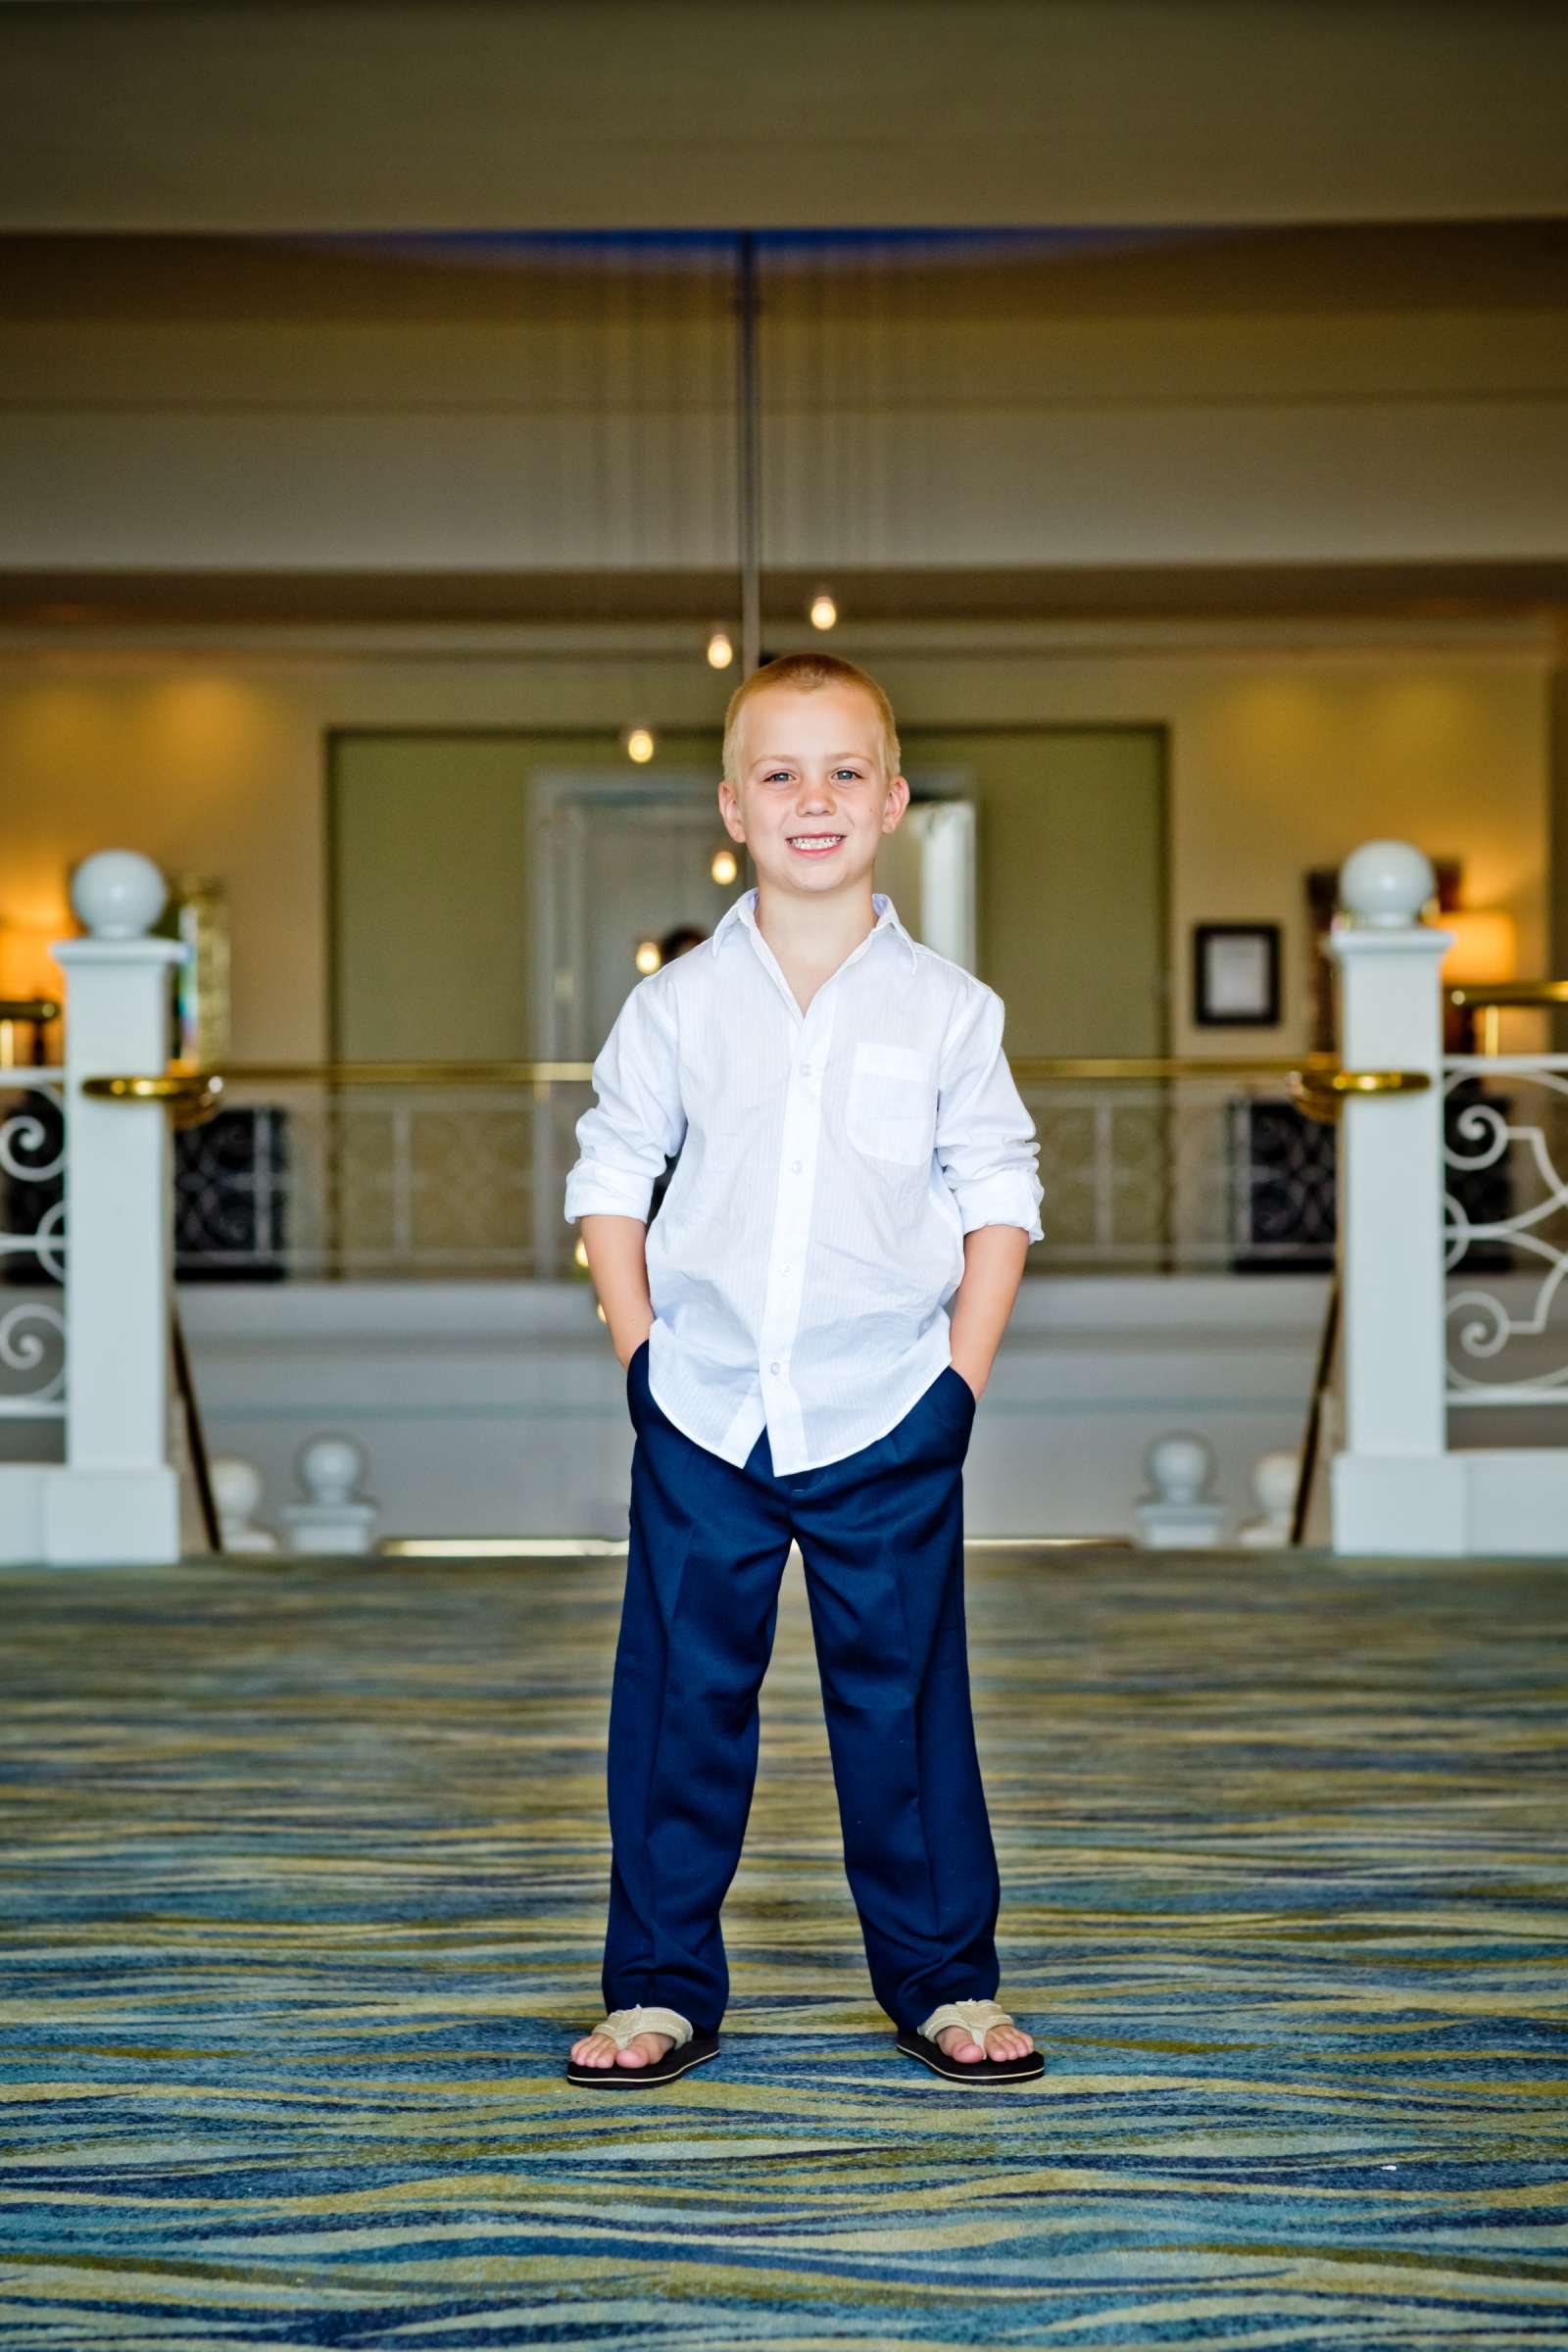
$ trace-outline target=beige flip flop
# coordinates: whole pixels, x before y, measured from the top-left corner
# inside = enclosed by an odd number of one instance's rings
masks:
[[[992,1999],[972,1999],[942,2004],[916,2029],[902,2029],[896,2037],[899,2051],[917,2059],[943,2078],[968,2086],[1004,2084],[1040,2077],[1045,2069],[1044,2055],[1037,2049],[1012,2058],[997,2059],[986,2056],[968,2064],[951,2056],[935,2037],[951,2027],[962,2027],[985,2050],[984,2034],[990,2028],[1013,2025],[1015,2020]]]
[[[718,2053],[720,2040],[716,2032],[697,2029],[683,2015],[669,2008],[640,2005],[611,2012],[596,2031],[610,2035],[620,2049],[628,2046],[639,2034],[656,2033],[673,2036],[672,2045],[660,2060],[641,2067],[621,2067],[613,2061],[606,2067],[592,2067],[570,2059],[564,2071],[567,2082],[588,2087],[640,2088],[664,2083]]]

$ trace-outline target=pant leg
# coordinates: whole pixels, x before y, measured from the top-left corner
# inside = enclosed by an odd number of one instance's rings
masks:
[[[791,1486],[795,1530],[803,1555],[850,1881],[876,1998],[899,2027],[917,2026],[942,2000],[995,1996],[1001,1979],[995,1937],[1001,1891],[972,1722],[963,1599],[962,1464],[974,1411],[973,1394],[950,1366],[884,1440]]]
[[[645,1350],[629,1367],[628,1397],[637,1436],[632,1468],[627,1575],[613,1677],[607,1761],[613,1864],[602,1981],[607,2010],[643,2003],[672,2006],[701,2028],[717,2030],[730,1986],[718,1913],[739,1862],[756,1778],[759,1741],[758,1693],[771,1654],[780,1583],[792,1540],[786,1505],[773,1484],[765,1433],[741,1470],[685,1437],[661,1411],[648,1389]]]

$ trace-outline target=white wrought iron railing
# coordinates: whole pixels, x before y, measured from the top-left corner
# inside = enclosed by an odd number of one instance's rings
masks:
[[[24,1068],[0,1067],[0,1421],[60,1421],[66,1410],[65,1234],[65,1071],[60,1066],[29,1065]]]
[[[520,1062],[481,1064],[249,1065],[226,1070],[221,1112],[174,1138],[174,1262],[180,1280],[567,1278],[581,1271],[562,1209],[565,1174],[576,1156],[575,1122],[592,1099],[588,1064]],[[1335,1206],[1334,1139],[1292,1100],[1290,1062],[1017,1060],[1013,1068],[1040,1134],[1046,1238],[1030,1254],[1032,1273],[1318,1271],[1333,1260]]]
[[[1567,1056],[1446,1053],[1440,969],[1454,935],[1423,919],[1436,895],[1431,862],[1409,844],[1377,841],[1355,852],[1341,871],[1342,913],[1325,947],[1339,966],[1341,1047],[1347,1061],[1396,1064],[1423,1083],[1405,1102],[1348,1103],[1341,1128],[1339,1262],[1344,1304],[1341,1442],[1332,1464],[1333,1543],[1340,1552],[1509,1555],[1568,1553],[1568,1448],[1549,1410],[1546,1435],[1519,1415],[1496,1426],[1537,1443],[1476,1444],[1488,1420],[1474,1406],[1553,1406],[1563,1391],[1568,1330],[1558,1308],[1568,1238],[1563,1232]],[[1560,1004],[1568,989],[1552,983],[1493,991],[1497,1004]],[[1449,989],[1448,1003],[1476,1007],[1487,992]],[[1495,1044],[1494,1020],[1482,1033]]]
[[[1568,1273],[1568,1055],[1448,1055],[1442,1064],[1445,1104],[1445,1269],[1447,1276],[1447,1402],[1469,1408],[1568,1404],[1568,1314],[1562,1286]]]

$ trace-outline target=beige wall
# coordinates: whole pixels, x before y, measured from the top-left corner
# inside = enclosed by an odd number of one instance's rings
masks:
[[[1465,859],[1471,904],[1505,906],[1518,920],[1521,971],[1536,975],[1548,961],[1548,656],[1531,643],[1340,642],[1306,651],[1238,637],[1231,649],[1163,637],[967,659],[841,641],[885,680],[906,731],[973,725],[1161,725],[1169,729],[1172,1042],[1176,1051],[1294,1050],[1304,1041],[1302,870],[1341,859],[1361,839],[1394,833]],[[59,980],[28,949],[67,927],[66,862],[112,843],[227,879],[233,910],[236,1058],[318,1057],[326,1049],[325,731],[333,727],[616,725],[649,676],[666,726],[716,727],[726,692],[696,657],[626,672],[603,662],[281,657],[164,656],[146,652],[0,658],[0,989]],[[1286,925],[1287,1026],[1278,1033],[1190,1031],[1186,1021],[1188,927],[1200,919],[1274,919]],[[1005,851],[993,824],[987,855]]]
[[[412,733],[359,732],[334,738],[330,874],[336,1042],[345,1058],[502,1058],[549,1050],[533,1017],[534,930],[543,879],[530,869],[538,845],[528,824],[528,777],[539,773],[629,771],[613,735],[560,736],[544,732],[452,733],[420,729]],[[903,729],[904,764],[912,784],[956,772],[978,799],[978,961],[1008,1004],[1009,1035],[1037,1054],[1159,1054],[1166,1018],[1164,916],[1164,734],[1158,727],[1064,728],[1050,725],[977,731]],[[721,741],[717,731],[661,735],[658,764],[642,774],[716,775]]]
[[[906,761],[965,768],[974,777],[977,801],[977,928],[982,974],[1006,1001],[1008,1050],[1045,1055],[1158,1054],[1165,1050],[1168,1018],[1165,941],[1166,738],[1158,725],[926,730],[904,724],[900,735]]]
[[[356,732],[336,738],[333,754],[330,902],[335,951],[330,959],[336,1051],[346,1058],[509,1059],[547,1051],[535,1021],[534,929],[538,898],[526,783],[530,771],[625,770],[630,766],[612,729],[592,733]],[[658,761],[668,769],[717,772],[721,738],[716,727],[708,733],[661,734]],[[713,835],[723,839],[714,805]]]

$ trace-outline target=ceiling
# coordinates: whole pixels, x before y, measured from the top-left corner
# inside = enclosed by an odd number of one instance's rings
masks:
[[[1550,217],[1568,211],[1568,9],[1529,0],[180,0],[180,5],[15,0],[0,10],[0,230],[126,232],[840,225],[1194,224]]]

